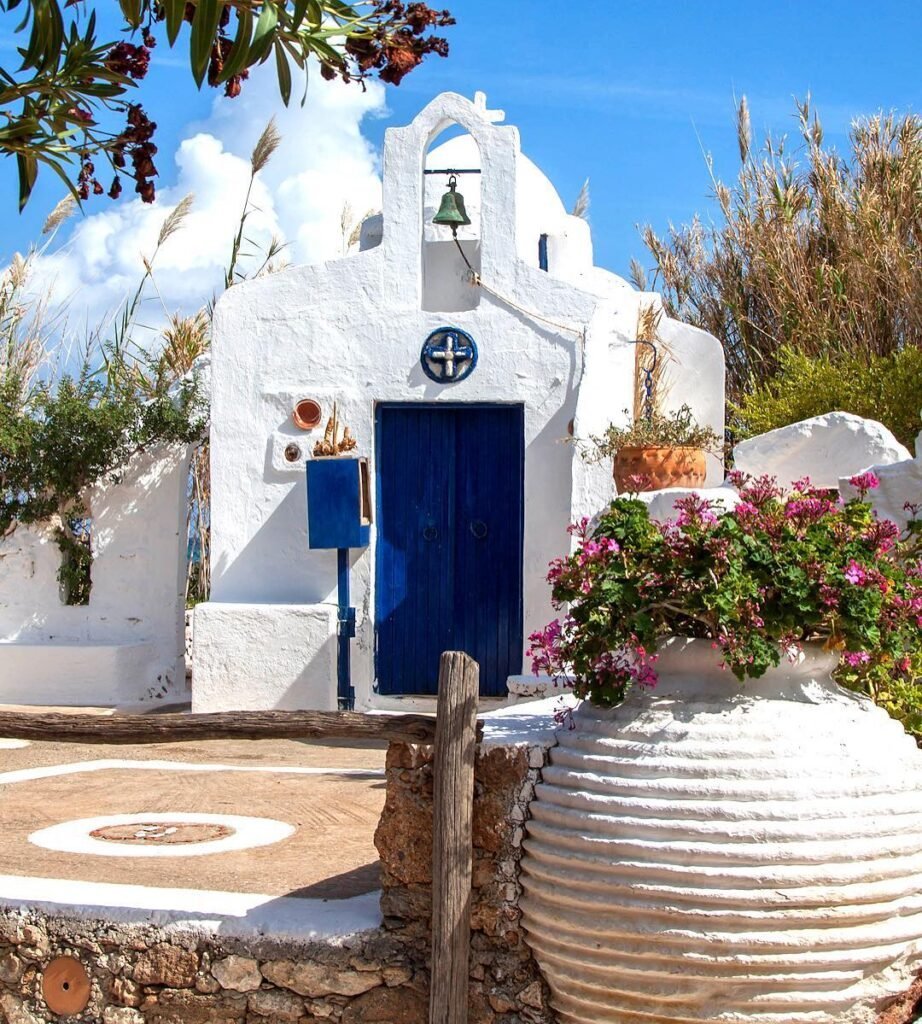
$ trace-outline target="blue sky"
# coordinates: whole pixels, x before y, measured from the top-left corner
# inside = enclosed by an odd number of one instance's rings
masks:
[[[448,60],[433,60],[363,109],[357,99],[351,112],[371,146],[379,150],[385,127],[406,122],[435,94],[448,88],[470,96],[478,88],[520,128],[525,152],[545,171],[569,206],[586,177],[591,178],[593,231],[598,263],[625,275],[632,255],[648,263],[635,225],[649,221],[658,229],[710,210],[705,151],[713,154],[718,174],[733,176],[737,161],[733,100],[745,93],[750,103],[755,136],[794,131],[793,98],[811,93],[830,143],[843,148],[850,119],[879,109],[922,110],[922,71],[917,49],[922,35],[922,5],[917,0],[872,4],[853,2],[661,2],[571,5],[542,0],[454,0],[458,25],[449,31],[452,51]],[[183,174],[174,160],[179,144],[199,130],[218,132],[221,153],[245,157],[274,102],[270,83],[262,80],[259,105],[217,99],[213,90],[196,91],[189,78],[184,48],[171,53],[161,45],[145,88],[150,115],[159,123],[161,191],[166,200]],[[6,212],[2,259],[27,246],[48,210],[60,196],[60,185],[47,173],[24,216],[16,213],[15,179],[8,161],[0,170]],[[332,116],[316,115],[309,109],[289,111],[283,126],[288,168],[325,148],[335,164],[337,139]],[[210,186],[207,159],[195,171],[196,195],[203,201]],[[111,219],[112,202],[98,199],[87,207],[88,218]],[[0,53],[12,54],[9,34],[0,38]],[[132,215],[126,204],[120,228],[123,232]],[[324,187],[319,163],[311,180]],[[280,177],[268,189],[291,187]],[[342,144],[358,145],[350,134]],[[118,245],[116,231],[106,245]],[[217,174],[213,188],[225,187]]]

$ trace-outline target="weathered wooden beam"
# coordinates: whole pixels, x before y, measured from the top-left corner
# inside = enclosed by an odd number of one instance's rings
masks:
[[[479,687],[479,667],[473,659],[461,652],[446,652],[441,655],[437,720],[433,766],[434,797],[433,826],[432,953],[429,1024],[468,1024],[468,1005],[473,842],[472,829],[477,702]]]
[[[113,744],[147,744],[226,739],[353,739],[432,744],[436,734],[435,717],[416,714],[366,714],[358,712],[282,711],[235,711],[203,714],[116,715],[109,717],[80,714],[11,712],[0,713],[0,737],[66,743]]]

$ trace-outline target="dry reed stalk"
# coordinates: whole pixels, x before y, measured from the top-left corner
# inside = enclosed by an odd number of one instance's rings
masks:
[[[639,308],[636,335],[634,371],[633,404],[632,414],[635,422],[661,412],[663,394],[661,387],[663,372],[665,364],[663,343],[658,339],[658,331],[663,309],[651,303],[642,304]],[[647,383],[648,373],[650,377],[651,396],[649,402],[647,398]],[[655,345],[655,352],[651,349],[650,345]]]
[[[711,178],[722,220],[705,226],[699,219],[659,236],[648,225],[643,239],[655,258],[667,313],[707,330],[721,340],[726,352],[730,399],[736,400],[778,369],[778,350],[785,344],[808,355],[889,355],[906,346],[922,347],[922,115],[878,114],[855,121],[850,129],[850,151],[845,157],[824,146],[822,125],[806,100],[797,106],[801,142],[792,150],[786,139],[767,139],[759,151],[752,148],[748,109],[744,98],[738,108],[737,135],[742,160],[736,181],[727,184]]]
[[[10,385],[9,397],[19,404],[24,403],[42,367],[48,360],[48,335],[54,324],[54,317],[49,322],[50,285],[40,294],[30,293],[28,287],[34,254],[34,249],[25,256],[15,253],[10,263],[0,276],[0,384]]]
[[[275,118],[273,115],[263,130],[251,154],[251,172],[253,176],[263,170],[281,143],[282,137],[277,127]]]
[[[196,360],[210,348],[210,320],[205,310],[200,310],[190,316],[171,315],[167,326],[163,331],[164,346],[160,356],[160,362],[172,378],[177,380],[190,372]]]

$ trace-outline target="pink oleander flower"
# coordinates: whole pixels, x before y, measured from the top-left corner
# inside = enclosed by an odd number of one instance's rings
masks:
[[[561,578],[567,567],[564,558],[555,558],[549,565],[548,572],[546,578],[548,583],[553,585]]]
[[[583,543],[577,556],[579,565],[583,567],[592,562],[597,561],[621,550],[615,539],[607,538],[587,540]]]

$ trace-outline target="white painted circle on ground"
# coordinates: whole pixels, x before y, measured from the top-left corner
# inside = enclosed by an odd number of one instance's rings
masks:
[[[30,745],[30,741],[22,739],[0,738],[0,749],[21,749]]]
[[[27,839],[36,846],[59,852],[115,857],[187,857],[229,852],[271,845],[289,837],[295,832],[295,826],[273,819],[241,816],[198,813],[140,813],[129,815],[116,815],[72,820],[34,832]],[[158,824],[173,826],[177,824],[215,826],[221,831],[231,830],[230,834],[220,838],[196,842],[146,844],[141,833]],[[109,839],[93,837],[91,833],[98,830],[137,825],[139,843],[114,842]]]

